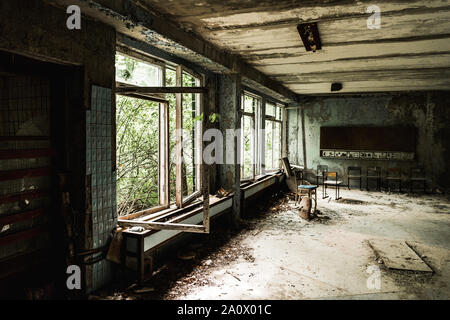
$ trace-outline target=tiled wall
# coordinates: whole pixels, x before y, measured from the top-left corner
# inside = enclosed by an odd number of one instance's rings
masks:
[[[111,235],[111,231],[115,228],[117,221],[116,192],[116,173],[113,169],[112,160],[112,135],[113,131],[112,104],[112,94],[111,89],[96,86],[92,86],[91,99],[91,109],[86,111],[86,174],[91,176],[91,185],[92,233],[92,240],[93,248],[97,248],[106,245]],[[91,280],[92,287],[87,291],[93,291],[105,285],[110,279],[112,275],[112,266],[110,261],[103,260],[92,265],[92,268],[88,268],[86,272],[91,272]]]

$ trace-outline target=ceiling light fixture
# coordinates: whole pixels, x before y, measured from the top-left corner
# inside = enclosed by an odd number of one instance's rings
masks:
[[[297,25],[297,29],[305,47],[306,51],[311,51],[315,52],[317,50],[321,50],[322,47],[319,33],[317,23],[315,22],[313,23],[309,23],[301,24]]]

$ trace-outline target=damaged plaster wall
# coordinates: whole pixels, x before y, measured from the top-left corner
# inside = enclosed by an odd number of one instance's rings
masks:
[[[231,130],[240,129],[241,126],[239,114],[241,97],[241,78],[237,75],[220,75],[218,78],[218,99],[219,111],[221,116],[220,123],[220,129],[224,138],[223,145],[223,160],[224,164],[218,166],[218,184],[226,190],[233,190],[235,193],[233,204],[233,215],[235,222],[240,213],[240,165],[238,164],[239,158],[237,143],[227,143],[228,137],[227,130]],[[227,159],[234,159],[234,163],[227,163]],[[235,138],[235,142],[240,140]]]
[[[448,177],[450,173],[450,146],[449,133],[450,114],[448,107],[450,100],[450,92],[444,91],[431,91],[429,92],[407,93],[394,93],[363,95],[315,97],[304,97],[301,104],[304,108],[305,118],[305,142],[309,173],[308,177],[311,182],[315,181],[311,174],[312,170],[316,170],[318,164],[328,165],[329,170],[336,170],[347,184],[347,166],[361,166],[364,174],[367,166],[380,166],[384,170],[388,167],[400,167],[409,174],[409,168],[422,164],[425,168],[428,180],[428,187],[450,188]],[[320,127],[325,126],[402,126],[404,125],[414,125],[417,129],[416,161],[410,161],[343,160],[339,159],[325,159],[320,157]],[[289,112],[289,123],[291,127],[293,119],[299,119],[296,125],[300,130],[290,129],[288,138],[296,140],[289,142],[289,155],[292,161],[298,157],[298,163],[303,164],[303,147],[301,131],[301,111],[292,108]]]

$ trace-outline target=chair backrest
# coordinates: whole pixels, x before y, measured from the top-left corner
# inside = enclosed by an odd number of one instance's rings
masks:
[[[291,168],[289,161],[287,157],[283,157],[282,160],[283,167],[286,173],[287,177],[290,177],[294,175],[294,174]]]
[[[401,175],[401,168],[387,168],[387,176],[390,177],[400,177]]]
[[[326,173],[327,178],[330,177],[337,181],[338,177],[338,173],[335,171],[331,171]]]
[[[348,173],[350,173],[350,171],[358,171],[360,175],[361,173],[361,167],[357,166],[349,166],[348,169]]]
[[[317,168],[317,173],[318,175],[324,173],[328,172],[328,166],[326,165],[318,165]]]
[[[379,167],[367,167],[367,175],[370,176],[381,176],[381,168]]]

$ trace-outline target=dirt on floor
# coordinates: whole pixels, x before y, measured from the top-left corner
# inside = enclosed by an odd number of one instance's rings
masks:
[[[292,194],[280,192],[263,202],[259,202],[246,212],[246,220],[241,220],[239,229],[232,229],[225,219],[217,220],[210,234],[199,238],[179,249],[178,254],[171,255],[154,273],[153,277],[141,286],[127,280],[118,280],[112,285],[91,295],[91,299],[137,300],[142,299],[245,299],[271,299],[364,298],[414,299],[418,297],[431,299],[448,298],[449,289],[450,235],[446,226],[450,226],[450,196],[400,194],[380,192],[348,191],[343,189],[342,199],[336,201],[332,198],[322,199],[319,191],[318,212],[308,221],[300,218]],[[375,238],[394,238],[407,240],[434,272],[430,274],[388,269],[380,262],[366,241]],[[366,288],[367,270],[368,266],[379,266],[383,284],[380,290],[370,290]],[[125,279],[119,274],[118,279]]]

